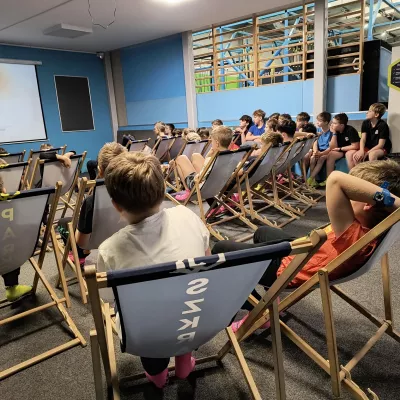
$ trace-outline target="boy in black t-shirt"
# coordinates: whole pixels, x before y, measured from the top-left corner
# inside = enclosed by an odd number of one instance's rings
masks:
[[[360,145],[360,149],[357,151],[352,150],[348,160],[349,168],[351,169],[357,164],[366,160],[373,161],[384,158],[391,150],[392,144],[389,136],[389,128],[386,122],[381,119],[386,111],[386,107],[380,103],[373,103],[370,107],[367,113],[367,119],[363,122],[361,130],[362,134]]]
[[[360,138],[356,129],[348,124],[348,116],[344,113],[339,113],[333,119],[331,125],[331,130],[333,133],[330,143],[331,152],[329,154],[326,162],[327,178],[334,170],[336,161],[346,156],[347,163],[349,164],[349,153],[352,151],[358,151],[360,147]]]

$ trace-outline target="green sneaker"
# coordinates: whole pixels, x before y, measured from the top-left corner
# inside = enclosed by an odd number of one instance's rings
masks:
[[[311,187],[316,187],[318,184],[315,179],[316,178],[309,177],[307,180],[307,185]]]
[[[6,288],[6,297],[9,302],[13,302],[17,301],[26,296],[32,293],[32,286],[22,285],[15,285]]]
[[[326,180],[324,181],[319,183],[318,186],[323,187],[327,186],[326,185]]]

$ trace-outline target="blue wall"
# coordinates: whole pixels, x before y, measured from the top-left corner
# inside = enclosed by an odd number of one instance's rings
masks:
[[[5,58],[41,61],[43,65],[37,66],[38,81],[48,139],[51,144],[56,147],[67,144],[68,148],[79,152],[88,151],[87,159],[96,159],[99,150],[105,142],[113,141],[113,137],[103,61],[98,58],[93,54],[58,51],[0,45],[0,58]],[[88,77],[89,81],[94,119],[95,131],[62,133],[54,80],[54,75],[60,75],[83,76]],[[24,143],[4,146],[10,152],[33,149],[38,149],[41,143]]]
[[[179,34],[153,41],[121,49],[120,53],[126,102],[128,125],[127,129],[147,129],[152,127],[154,123],[160,120],[183,126],[187,125],[187,115],[182,42],[182,36]]]
[[[269,115],[274,112],[285,113],[295,116],[302,110],[312,114],[313,110],[313,94],[314,80],[304,80],[259,87],[197,94],[198,126],[208,126],[212,120],[219,118],[229,125],[237,124],[241,115],[246,114],[251,115],[254,110],[261,108]],[[359,107],[360,81],[360,75],[355,74],[328,78],[327,93],[327,108],[331,113],[358,111]]]

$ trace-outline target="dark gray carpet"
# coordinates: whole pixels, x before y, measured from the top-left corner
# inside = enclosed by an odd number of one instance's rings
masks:
[[[23,399],[60,400],[68,399],[87,400],[95,398],[91,363],[90,345],[85,348],[76,347],[0,382],[0,399],[5,400]],[[132,383],[124,379],[121,385],[122,399],[249,399],[249,393],[234,356],[230,354],[224,359],[223,367],[203,365],[185,381],[172,380],[164,391],[160,392],[144,381]],[[61,320],[53,310],[48,310],[34,316],[0,328],[0,364],[3,369],[69,339],[69,335],[61,324],[54,323]],[[364,389],[370,387],[383,400],[398,399],[400,390],[399,368],[400,364],[400,351],[397,343],[389,337],[384,337],[353,371],[352,377]],[[288,340],[283,338],[287,398],[312,400],[331,399],[330,380],[310,359]],[[376,329],[373,325],[338,298],[333,297],[341,363],[345,364],[362,346]],[[259,331],[241,345],[244,353],[263,398],[275,399],[275,392],[271,345],[268,332]],[[310,296],[296,305],[283,317],[290,327],[296,330],[318,350],[326,353],[323,322],[318,290]],[[382,303],[380,270],[377,266],[366,276],[343,286],[350,294],[354,295],[378,315],[382,315]],[[325,204],[322,200],[317,206],[308,211],[305,217],[283,228],[292,235],[301,236],[327,221]],[[87,340],[93,323],[88,306],[82,306],[77,286],[72,286],[71,293],[73,303],[70,314]],[[142,369],[138,358],[121,354],[117,345],[119,377],[127,377]],[[225,333],[220,333],[214,340],[199,350],[198,355],[211,355],[226,341]],[[44,271],[54,285],[56,270],[53,253],[48,253],[45,260]],[[400,302],[400,277],[394,273],[392,279],[394,309]],[[400,249],[398,245],[391,250],[390,259],[393,273],[399,266]],[[27,264],[22,267],[21,282],[30,283],[32,278],[31,268]],[[35,303],[40,304],[44,298],[44,290],[41,286]],[[0,310],[0,317],[9,315],[17,310]],[[400,317],[400,313],[397,308],[395,319]],[[348,399],[349,395],[344,391],[343,398]],[[0,293],[4,293],[4,287],[0,285]],[[89,258],[95,260],[95,251]],[[28,307],[31,302],[26,302],[23,307]]]

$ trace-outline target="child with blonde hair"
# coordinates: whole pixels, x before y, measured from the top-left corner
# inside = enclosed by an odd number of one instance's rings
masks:
[[[99,248],[98,266],[100,270],[112,270],[139,267],[210,255],[209,242],[209,233],[199,217],[187,208],[183,206],[162,209],[161,205],[163,201],[165,192],[165,184],[159,160],[153,156],[140,153],[124,153],[114,158],[109,165],[105,173],[105,183],[115,208],[129,224],[102,243]],[[159,388],[163,387],[167,384],[169,358],[150,358],[140,357],[147,378]],[[195,367],[195,360],[190,352],[183,355],[175,357],[175,375],[181,379],[185,379]],[[117,314],[117,328],[120,328]]]
[[[157,136],[157,139],[161,137],[167,137],[166,132],[166,126],[164,122],[160,121],[158,121],[154,126],[154,132]]]

